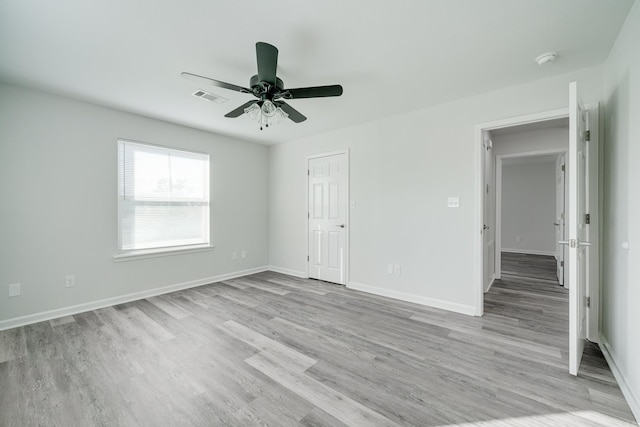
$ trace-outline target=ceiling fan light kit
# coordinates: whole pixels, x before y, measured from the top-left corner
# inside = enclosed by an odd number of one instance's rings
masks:
[[[263,127],[269,127],[269,125],[277,124],[284,119],[288,118],[289,116],[282,108],[278,107],[270,101],[266,99],[261,106],[259,105],[262,101],[255,102],[250,106],[244,109],[246,115],[253,120],[257,120],[260,124],[260,130],[263,130]]]
[[[259,42],[256,45],[256,52],[258,73],[250,78],[250,88],[243,87],[186,72],[180,73],[184,78],[238,92],[250,94],[259,99],[249,101],[226,114],[225,117],[234,118],[245,114],[249,117],[259,122],[261,130],[282,120],[288,118],[296,123],[304,122],[307,118],[283,100],[306,98],[331,97],[342,95],[343,89],[341,85],[335,85],[286,89],[282,80],[276,76],[278,52],[277,48],[267,43]]]

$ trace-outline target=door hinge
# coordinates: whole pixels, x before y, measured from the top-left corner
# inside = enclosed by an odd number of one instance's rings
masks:
[[[309,254],[307,257],[307,261],[309,261]]]
[[[564,267],[564,261],[560,261],[560,266],[563,267]]]
[[[585,139],[586,141],[590,141],[590,130],[587,130],[585,133]]]
[[[486,193],[489,194],[490,189],[490,185],[488,184],[486,184]]]
[[[565,164],[561,165],[561,171],[564,172],[565,172],[565,165],[563,165]]]
[[[310,213],[308,211],[308,220],[310,217]]]
[[[308,168],[308,172],[307,170],[308,173],[308,176],[310,176],[310,171]]]
[[[590,214],[586,213],[588,214],[584,214],[584,218],[585,224],[590,224]]]
[[[592,297],[588,296],[586,298],[586,307],[589,308],[590,308],[591,304],[591,298]]]

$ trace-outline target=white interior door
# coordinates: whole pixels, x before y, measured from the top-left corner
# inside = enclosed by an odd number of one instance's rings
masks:
[[[346,242],[348,195],[348,160],[346,152],[333,155],[308,159],[308,166],[308,215],[309,219],[308,232],[308,276],[312,278],[340,284],[346,284],[346,263],[347,257]]]
[[[556,212],[554,226],[555,226],[556,248],[557,274],[558,281],[560,285],[564,285],[564,259],[565,245],[558,243],[565,240],[565,156],[561,154],[558,157],[556,161]]]
[[[569,370],[572,375],[577,375],[584,347],[586,335],[586,317],[587,313],[586,300],[588,281],[589,244],[588,240],[589,232],[586,216],[588,207],[589,182],[588,175],[589,146],[588,141],[588,113],[580,99],[577,88],[577,84],[574,82],[570,84],[570,91],[569,109],[570,117],[568,164],[568,209],[566,217],[568,240],[562,243],[568,246],[568,267],[565,271],[569,287]]]
[[[492,150],[492,142],[486,134],[484,144],[484,194],[483,231],[482,229],[484,250],[483,259],[483,291],[487,292],[495,277],[495,222],[494,218],[495,206],[495,194],[493,178],[495,176],[494,161]]]

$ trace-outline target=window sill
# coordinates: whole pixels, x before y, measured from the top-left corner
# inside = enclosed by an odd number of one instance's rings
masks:
[[[193,246],[178,248],[171,248],[155,249],[131,251],[124,253],[120,253],[113,256],[113,262],[120,262],[141,259],[161,257],[166,256],[183,254],[201,252],[212,250],[216,247],[213,245],[195,245]]]

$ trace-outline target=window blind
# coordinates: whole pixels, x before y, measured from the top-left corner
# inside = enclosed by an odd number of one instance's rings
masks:
[[[118,140],[118,149],[119,181],[118,185],[119,237],[119,248],[120,252],[167,248],[209,244],[209,155],[122,140]]]

